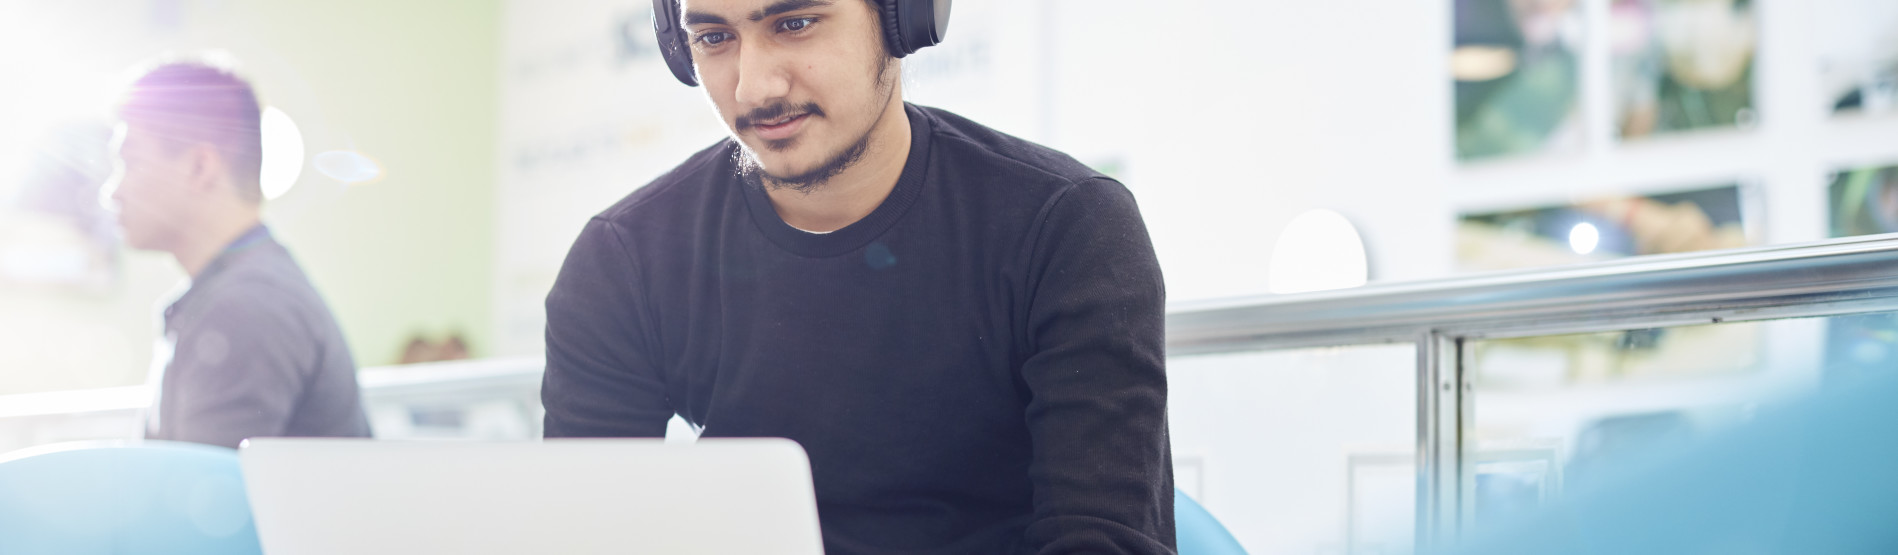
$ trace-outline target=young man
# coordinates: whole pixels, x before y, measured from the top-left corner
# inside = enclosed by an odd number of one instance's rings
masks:
[[[1160,271],[1134,200],[1124,187],[1058,152],[1004,135],[947,112],[903,103],[899,65],[883,27],[883,3],[873,0],[685,0],[679,12],[692,64],[678,74],[700,81],[732,138],[706,149],[591,220],[577,239],[547,300],[546,434],[551,437],[660,436],[675,412],[711,436],[772,436],[796,439],[810,456],[828,553],[1171,553],[1174,539],[1163,361],[1163,290]]]
[[[127,92],[119,111],[123,125],[116,139],[118,170],[111,193],[127,243],[134,248],[170,252],[191,278],[190,288],[164,310],[164,334],[153,366],[162,368],[157,405],[148,414],[147,437],[235,447],[245,438],[260,436],[369,436],[369,429],[361,405],[352,356],[330,311],[286,250],[260,222],[261,110],[249,84],[223,70],[199,64],[179,63],[159,66],[138,79]]]

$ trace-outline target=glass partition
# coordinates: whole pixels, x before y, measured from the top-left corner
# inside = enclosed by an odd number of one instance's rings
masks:
[[[1683,446],[1749,419],[1759,410],[1831,383],[1867,373],[1898,371],[1898,312],[1686,326],[1466,342],[1465,374],[1472,385],[1473,418],[1465,431],[1465,522],[1480,526],[1522,514],[1644,459]]]
[[[540,438],[543,410],[538,396],[543,364],[539,357],[446,362],[365,369],[358,375],[363,389],[364,407],[376,437],[382,439],[432,439],[527,440]]]
[[[1412,552],[1415,534],[1417,482],[1417,352],[1409,343],[1171,357],[1168,362],[1170,426],[1176,485],[1218,517],[1251,554],[1334,553],[1397,554]]]

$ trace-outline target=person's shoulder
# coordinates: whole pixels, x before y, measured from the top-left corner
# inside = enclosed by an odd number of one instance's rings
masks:
[[[1063,152],[994,129],[947,110],[916,105],[929,118],[932,128],[932,139],[939,151],[952,159],[944,161],[960,166],[980,168],[983,172],[1002,179],[986,179],[985,182],[1010,184],[1016,186],[1039,183],[1059,189],[1094,181],[1111,179]]]
[[[213,290],[200,293],[198,316],[192,319],[197,325],[186,327],[214,330],[221,334],[249,337],[268,337],[305,328],[312,312],[323,308],[314,304],[306,286],[271,272],[250,268],[234,269],[221,277]]]
[[[686,207],[703,203],[708,196],[719,193],[718,183],[732,178],[735,172],[733,158],[736,145],[732,139],[726,138],[694,154],[677,166],[627,195],[617,202],[596,215],[595,219],[623,226],[633,222],[692,212]]]
[[[214,282],[206,285],[214,290],[208,292],[207,313],[226,320],[249,321],[280,324],[291,322],[311,323],[333,318],[326,303],[306,274],[285,246],[273,240],[259,245],[231,264]]]

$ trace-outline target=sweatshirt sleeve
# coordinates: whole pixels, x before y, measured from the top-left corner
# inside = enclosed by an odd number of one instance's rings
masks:
[[[1173,486],[1166,412],[1166,380],[1164,368],[1164,289],[1157,259],[1131,193],[1117,181],[1097,178],[1075,184],[1049,203],[1029,247],[1027,334],[1028,353],[1021,371],[1031,397],[1025,414],[1034,448],[1029,474],[1033,484],[1034,514],[1024,539],[1038,553],[1160,554],[1174,552]]]
[[[646,346],[654,344],[645,325],[637,272],[617,225],[597,218],[589,222],[575,242],[546,301],[546,365],[541,394],[546,413],[544,423],[545,437],[662,437],[673,413],[654,354]]]

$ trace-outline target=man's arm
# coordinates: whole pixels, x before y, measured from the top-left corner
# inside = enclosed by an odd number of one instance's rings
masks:
[[[303,393],[307,372],[312,371],[317,350],[310,330],[298,318],[294,308],[272,298],[269,292],[234,291],[208,305],[204,318],[187,329],[179,330],[171,364],[164,376],[170,420],[161,421],[164,438],[236,448],[244,438],[282,435]]]
[[[597,218],[589,222],[575,242],[546,301],[546,365],[541,394],[546,411],[544,430],[546,437],[662,437],[672,413],[663,382],[645,347],[652,343],[640,316],[643,311],[636,270],[616,225]]]
[[[1027,328],[1030,354],[1021,371],[1031,395],[1026,416],[1034,447],[1030,473],[1034,488],[1035,519],[1026,530],[1026,542],[1042,553],[1156,554],[1174,552],[1172,471],[1166,421],[1164,355],[1164,290],[1157,260],[1132,195],[1116,181],[1097,179],[1075,185],[1047,209],[1032,247]]]

